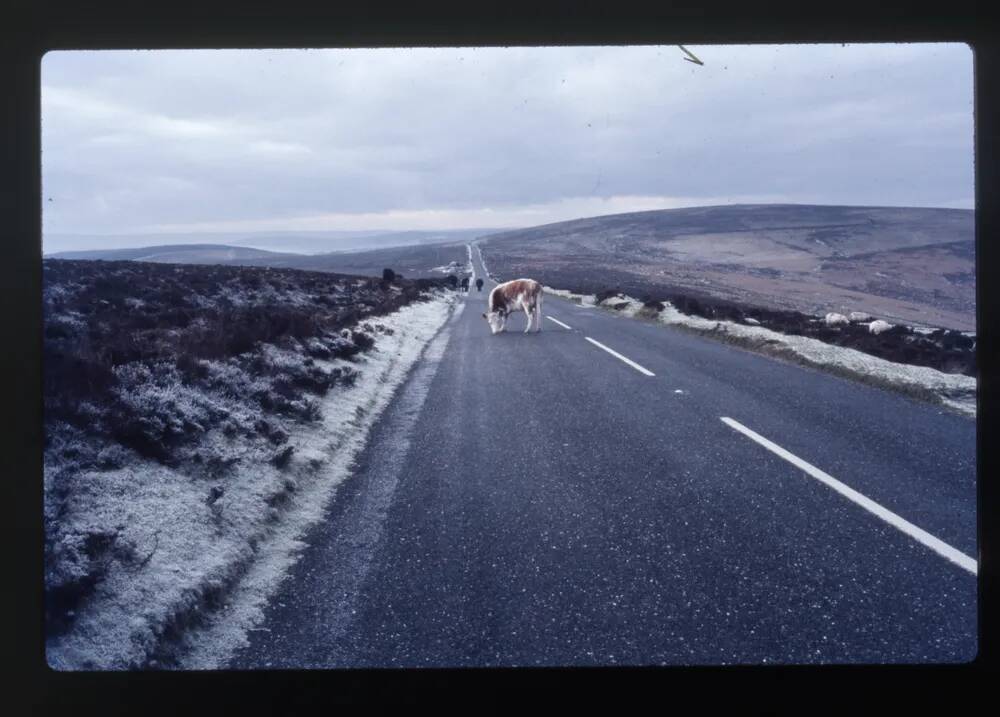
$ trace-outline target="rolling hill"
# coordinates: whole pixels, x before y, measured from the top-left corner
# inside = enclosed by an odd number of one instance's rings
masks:
[[[801,205],[728,205],[639,212],[581,219],[491,235],[479,242],[491,272],[503,279],[529,275],[550,286],[591,293],[614,288],[637,296],[677,292],[775,309],[810,313],[862,311],[893,322],[975,331],[975,240],[973,211],[955,209]]]
[[[384,268],[391,268],[411,278],[442,277],[442,272],[436,268],[456,261],[464,266],[467,260],[467,249],[464,243],[435,243],[402,246],[354,252],[334,252],[322,254],[281,253],[235,246],[210,244],[164,245],[122,249],[61,252],[45,257],[55,259],[118,261],[126,260],[158,263],[253,266],[327,272],[367,276],[381,276]]]
[[[468,255],[465,243],[438,243],[426,245],[403,246],[354,252],[343,252],[313,255],[275,255],[264,257],[252,257],[233,259],[225,263],[320,271],[369,276],[381,276],[383,268],[390,268],[411,278],[441,277],[443,273],[436,268],[456,261],[463,266],[467,261]]]
[[[72,258],[107,259],[109,255],[91,254],[80,257],[80,248],[90,251],[108,252],[143,247],[210,245],[254,249],[277,253],[318,254],[337,252],[355,252],[394,247],[428,245],[466,241],[488,235],[497,229],[464,229],[391,231],[365,230],[241,232],[204,232],[102,235],[46,232],[43,242],[44,255],[59,258]]]
[[[204,264],[226,263],[236,260],[249,260],[274,259],[293,255],[242,247],[211,244],[182,244],[180,245],[163,245],[121,249],[74,251],[58,252],[47,258],[75,260],[140,261],[159,263]]]

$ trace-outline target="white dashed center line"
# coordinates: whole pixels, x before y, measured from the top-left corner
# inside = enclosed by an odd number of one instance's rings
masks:
[[[756,442],[844,496],[895,527],[929,548],[973,574],[977,575],[977,561],[945,543],[927,532],[847,486],[826,473],[730,418],[720,417],[723,422]]]
[[[566,329],[570,329],[572,328],[568,325],[551,316],[549,316],[545,317]]]
[[[647,376],[656,376],[653,372],[649,371],[640,365],[599,342],[589,337],[583,337],[588,341],[593,344],[614,356],[625,363]]]

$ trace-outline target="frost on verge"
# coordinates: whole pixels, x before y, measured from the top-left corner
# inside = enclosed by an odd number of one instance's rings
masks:
[[[431,339],[419,346],[415,343],[406,346],[407,356],[380,375],[382,383],[372,382],[367,390],[374,403],[353,434],[327,463],[328,479],[315,487],[314,493],[303,491],[295,497],[301,506],[275,526],[267,541],[229,595],[226,604],[195,629],[187,631],[182,638],[179,668],[189,670],[225,669],[234,654],[249,643],[247,635],[265,619],[264,610],[305,548],[302,537],[322,516],[322,504],[329,502],[329,493],[348,476],[352,463],[365,446],[368,431],[389,402],[402,399],[411,403],[404,411],[412,411],[413,421],[450,338],[447,325],[435,333],[433,320],[420,335]],[[401,384],[413,374],[408,368],[419,358],[421,366],[415,370],[417,382],[409,387],[411,393],[402,397],[398,395]],[[465,301],[452,307],[452,316],[457,317],[464,309]],[[335,639],[336,631],[331,623],[331,639]],[[408,445],[409,439],[402,435],[402,441]],[[365,393],[357,394],[362,400]]]
[[[582,305],[592,306],[596,305],[596,296],[589,294],[578,294],[565,290],[557,289],[543,285],[543,292],[569,300]]]
[[[48,538],[46,582],[58,599],[62,593],[78,596],[58,625],[48,624],[47,661],[56,669],[129,669],[150,666],[164,644],[213,610],[224,608],[232,588],[249,566],[273,554],[294,551],[299,532],[318,518],[370,426],[425,345],[448,317],[456,297],[438,293],[433,300],[408,304],[390,315],[366,319],[342,335],[325,334],[258,346],[259,350],[226,358],[120,364],[107,375],[86,375],[90,382],[111,382],[114,403],[76,406],[71,422],[53,419],[48,407],[45,461],[45,515]],[[56,305],[46,311],[49,333],[74,332],[74,310]],[[73,291],[71,284],[52,284],[52,298]],[[99,439],[123,431],[123,440]],[[288,289],[275,300],[293,299]],[[90,431],[88,422],[108,431]]]

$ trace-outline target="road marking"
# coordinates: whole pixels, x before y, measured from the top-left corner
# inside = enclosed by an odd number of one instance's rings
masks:
[[[978,573],[977,561],[945,543],[927,532],[847,486],[826,473],[730,418],[720,417],[722,421],[844,496],[954,563],[975,575]]]
[[[571,327],[568,325],[551,316],[546,315],[548,316],[545,317],[566,329],[570,329],[571,331]]]
[[[654,376],[656,375],[638,364],[601,343],[589,337],[583,337],[588,341],[614,356],[647,376]]]

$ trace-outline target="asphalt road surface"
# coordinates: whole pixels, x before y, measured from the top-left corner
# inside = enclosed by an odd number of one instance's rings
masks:
[[[663,327],[545,296],[542,332],[523,335],[524,314],[510,320],[507,333],[492,337],[482,316],[491,281],[444,328],[376,427],[353,476],[341,486],[326,520],[311,533],[308,548],[266,610],[266,618],[231,662],[231,668],[293,668],[962,662],[977,656],[976,422],[908,398]]]

